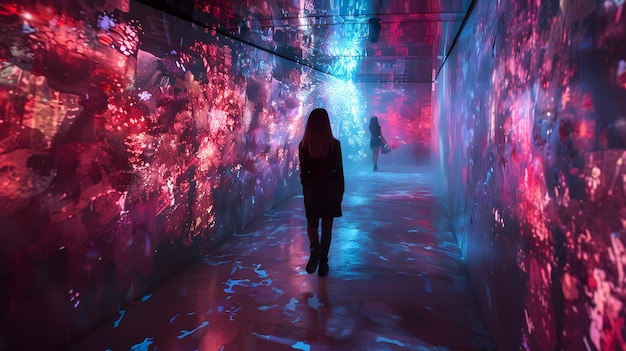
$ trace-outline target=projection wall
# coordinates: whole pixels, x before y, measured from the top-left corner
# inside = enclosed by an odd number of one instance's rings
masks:
[[[109,2],[39,2],[0,3],[0,253],[0,345],[13,349],[53,349],[115,314],[121,305],[144,296],[150,288],[199,257],[247,223],[299,190],[296,151],[306,116],[312,107],[324,104],[325,95],[315,93],[320,77],[302,67],[195,25],[135,3],[119,2],[117,9]]]
[[[478,1],[453,51],[437,79],[437,116],[433,144],[436,162],[444,175],[443,187],[487,323],[499,350],[625,350],[626,254],[626,164],[626,18],[623,1],[513,1]]]

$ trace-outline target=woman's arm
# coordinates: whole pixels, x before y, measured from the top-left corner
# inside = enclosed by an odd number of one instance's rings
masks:
[[[335,153],[334,168],[337,179],[342,197],[345,190],[345,183],[343,166],[342,157],[342,152],[340,143],[337,139],[336,144],[337,142],[337,150]]]
[[[301,185],[305,184],[308,178],[309,174],[309,165],[307,156],[301,143],[299,145],[299,161],[300,173]]]

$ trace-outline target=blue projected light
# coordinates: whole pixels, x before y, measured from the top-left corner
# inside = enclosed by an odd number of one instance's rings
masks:
[[[130,351],[148,351],[150,346],[154,343],[154,339],[152,338],[146,338],[140,343],[136,344],[131,347]]]
[[[337,79],[330,79],[326,88],[328,99],[329,110],[334,135],[342,141],[343,154],[344,158],[353,161],[359,161],[367,158],[368,142],[369,142],[366,130],[367,125],[366,104],[364,96],[354,82]]]
[[[119,310],[120,315],[118,319],[114,322],[114,328],[118,328],[121,322],[121,321],[125,315],[125,310]]]
[[[196,331],[207,326],[210,323],[206,321],[203,321],[199,326],[193,329],[188,331],[186,330],[182,330],[180,331],[180,335],[177,336],[178,339],[182,339],[192,334]]]
[[[366,25],[358,23],[352,24],[345,24],[340,27],[342,29],[332,33],[329,39],[327,50],[328,56],[334,58],[329,69],[340,78],[349,79],[353,78],[355,72],[361,59],[365,54],[363,43],[363,37],[367,36],[367,29]]]

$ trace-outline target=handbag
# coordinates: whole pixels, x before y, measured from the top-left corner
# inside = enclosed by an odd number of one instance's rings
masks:
[[[385,142],[381,147],[381,153],[383,154],[387,154],[391,152],[391,148],[388,143]]]

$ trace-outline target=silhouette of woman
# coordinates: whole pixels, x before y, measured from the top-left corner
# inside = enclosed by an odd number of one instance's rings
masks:
[[[301,183],[303,187],[304,202],[307,221],[307,232],[310,243],[310,257],[306,267],[307,273],[313,274],[319,265],[318,276],[326,276],[329,270],[328,261],[328,256],[332,235],[332,226],[334,218],[342,216],[341,205],[345,188],[341,146],[339,141],[333,137],[327,110],[320,108],[315,108],[309,115],[303,138],[299,145],[299,155]],[[321,218],[321,240],[319,236],[318,229],[320,224]]]
[[[373,170],[378,171],[377,163],[381,148],[386,142],[382,134],[381,127],[378,120],[378,116],[374,116],[370,118],[369,128],[371,136],[370,143],[370,147],[372,151],[372,156]]]

